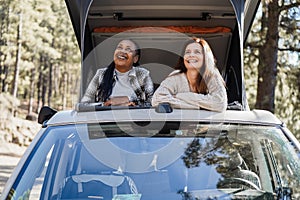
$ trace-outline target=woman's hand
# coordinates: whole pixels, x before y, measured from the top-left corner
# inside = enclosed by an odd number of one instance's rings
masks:
[[[112,97],[108,100],[105,103],[104,101],[104,106],[135,106],[135,103],[133,102],[129,102],[129,98],[126,96],[115,96],[117,97]]]

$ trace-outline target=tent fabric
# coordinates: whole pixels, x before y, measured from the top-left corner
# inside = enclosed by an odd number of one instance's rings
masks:
[[[95,34],[96,33],[118,33],[122,32],[141,33],[141,32],[146,33],[171,33],[175,31],[182,33],[202,34],[221,33],[226,33],[231,32],[231,29],[226,27],[207,27],[187,26],[172,26],[152,27],[132,26],[126,26],[124,27],[99,27],[94,29]]]

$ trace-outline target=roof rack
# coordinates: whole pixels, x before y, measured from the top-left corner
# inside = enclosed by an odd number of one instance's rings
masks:
[[[103,104],[101,103],[77,103],[75,106],[75,110],[78,112],[85,112],[98,111],[115,110],[134,109],[149,109],[154,107],[146,105],[128,106],[103,106]],[[158,113],[171,113],[173,110],[170,104],[168,103],[162,103],[155,107],[155,111]]]

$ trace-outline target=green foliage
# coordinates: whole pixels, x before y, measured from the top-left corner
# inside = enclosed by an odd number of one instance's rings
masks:
[[[300,138],[300,68],[281,67],[278,74],[276,93],[276,98],[275,102],[277,106],[275,112],[286,124],[289,129],[295,134],[297,138]]]
[[[39,0],[14,0],[6,1],[2,0],[0,5],[1,17],[0,26],[2,27],[1,31],[0,46],[0,87],[3,92],[11,92],[13,72],[16,64],[17,36],[18,27],[21,23],[22,29],[21,40],[22,44],[20,70],[18,92],[17,97],[25,101],[29,101],[29,93],[33,88],[33,99],[35,99],[35,105],[50,104],[55,108],[72,108],[75,98],[77,102],[77,94],[73,93],[77,90],[79,79],[80,69],[80,54],[71,24],[64,1],[51,0],[47,1]],[[49,99],[48,102],[41,102],[41,95],[44,95],[44,99]],[[30,87],[33,81],[34,87]],[[63,76],[64,72],[68,75]],[[9,69],[4,72],[5,68]],[[62,95],[64,100],[62,102]]]
[[[285,4],[281,5],[279,28],[278,56],[277,67],[278,71],[276,80],[277,82],[275,93],[275,113],[287,126],[296,136],[300,140],[300,65],[299,67],[300,59],[300,51],[299,46],[300,34],[299,24],[300,16],[299,3],[288,9],[283,9],[292,3],[284,0]],[[254,21],[252,28],[245,46],[244,53],[245,58],[244,61],[246,89],[250,108],[254,109],[257,91],[257,78],[258,56],[258,49],[262,46],[265,41],[265,30],[261,30],[261,20],[263,7],[262,6],[258,9],[258,13]]]

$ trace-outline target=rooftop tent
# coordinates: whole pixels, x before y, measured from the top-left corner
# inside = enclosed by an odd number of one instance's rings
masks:
[[[159,84],[172,69],[176,62],[180,53],[179,50],[182,44],[188,37],[192,36],[203,37],[208,41],[216,58],[218,67],[225,80],[228,91],[228,102],[237,101],[242,104],[244,109],[248,109],[244,86],[243,69],[243,43],[246,37],[259,1],[227,0],[229,1],[209,0],[163,0],[165,1],[155,0],[151,1],[145,0],[136,1],[128,0],[65,0],[80,48],[82,56],[81,84],[80,97],[83,95],[88,84],[96,71],[100,67],[104,67],[112,61],[112,56],[116,43],[122,39],[129,37],[137,42],[142,49],[141,66],[149,69],[154,83]]]

